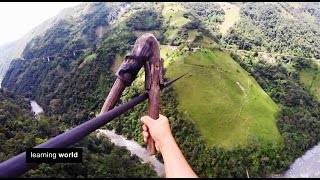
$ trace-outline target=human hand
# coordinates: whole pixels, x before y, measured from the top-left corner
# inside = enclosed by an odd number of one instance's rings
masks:
[[[151,136],[155,143],[156,150],[161,152],[162,147],[166,144],[175,139],[173,139],[173,138],[167,117],[163,116],[164,115],[159,114],[159,118],[156,120],[153,119],[149,116],[145,116],[141,117],[141,121],[144,123],[142,127],[143,131],[142,134],[144,138],[144,142],[148,143],[147,142],[147,139]]]

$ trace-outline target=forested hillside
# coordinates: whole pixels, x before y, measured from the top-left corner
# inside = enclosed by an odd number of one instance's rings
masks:
[[[110,3],[106,7],[104,3],[82,3],[80,5],[62,10],[58,15],[48,20],[34,28],[20,39],[2,47],[0,53],[0,77],[1,81],[8,68],[12,59],[22,57],[28,59],[32,59],[36,58],[39,59],[54,55],[59,55],[62,51],[67,52],[72,54],[74,50],[89,48],[94,46],[97,39],[101,38],[105,32],[106,27],[116,21],[119,15],[123,13],[125,9],[125,3]],[[39,52],[40,48],[44,52]],[[39,46],[45,47],[41,48]]]
[[[255,51],[265,51],[291,55],[309,58],[316,58],[320,59],[319,42],[320,35],[319,22],[320,22],[319,15],[320,4],[317,2],[313,3],[293,2],[284,3],[262,2],[250,2],[239,4],[240,8],[240,14],[241,18],[235,27],[230,30],[230,34],[223,40],[228,48],[234,46],[240,49]]]
[[[130,50],[136,39],[144,33],[149,32],[154,33],[161,45],[161,55],[165,60],[165,79],[169,80],[192,69],[190,74],[162,92],[160,112],[169,118],[174,136],[187,159],[199,177],[268,177],[285,171],[294,160],[320,141],[319,130],[320,121],[319,85],[319,43],[319,3],[227,3],[201,2],[183,3],[177,2],[113,3],[85,3],[78,6],[76,13],[63,15],[40,36],[36,36],[26,44],[21,57],[13,60],[2,82],[1,91],[26,98],[25,103],[12,104],[19,100],[10,100],[10,107],[3,105],[7,109],[6,118],[15,119],[9,122],[3,120],[1,136],[7,137],[2,143],[11,143],[7,146],[20,146],[7,149],[5,154],[0,153],[1,161],[30,147],[98,115],[105,99],[115,79],[114,71],[122,59]],[[139,163],[138,157],[128,155],[126,150],[116,147],[107,139],[98,139],[93,135],[74,146],[84,148],[87,155],[84,162],[76,166],[68,164],[50,166],[44,164],[37,170],[30,171],[25,177],[54,177],[59,174],[63,177],[150,177],[155,175],[148,165]],[[144,102],[105,126],[143,145],[140,117],[147,112],[147,103]],[[144,90],[144,72],[141,71],[132,86],[126,89],[119,103],[126,102]],[[35,100],[41,105],[46,113],[38,123],[28,112],[30,99]],[[230,24],[230,28],[221,30],[221,25]],[[26,124],[23,118],[27,118],[30,123]]]

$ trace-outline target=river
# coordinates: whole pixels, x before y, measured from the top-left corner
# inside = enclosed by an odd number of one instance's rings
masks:
[[[31,110],[35,113],[33,114],[37,115],[42,112],[43,112],[43,108],[41,106],[40,107],[36,101],[30,101],[31,107],[32,109]]]
[[[136,155],[144,161],[142,162],[150,162],[155,168],[155,170],[160,177],[164,177],[165,173],[164,172],[164,165],[158,160],[157,160],[155,156],[149,156],[147,151],[146,148],[143,147],[139,145],[136,141],[132,140],[128,140],[124,137],[120,135],[117,135],[114,131],[98,129],[98,135],[104,134],[105,135],[110,138],[111,142],[118,146],[125,146],[131,153]]]
[[[153,156],[149,156],[148,153],[145,148],[139,145],[136,141],[132,140],[128,140],[124,137],[120,135],[118,135],[113,131],[108,130],[98,129],[98,133],[97,136],[104,135],[106,135],[115,145],[120,146],[124,146],[133,154],[137,155],[144,162],[149,162],[153,165],[158,176],[163,177],[164,177],[165,173],[164,172],[164,165]],[[31,110],[33,111],[35,115],[37,115],[43,111],[42,107],[38,105],[36,101],[30,101],[31,106],[32,108]]]
[[[298,177],[308,178],[306,177],[313,178],[320,177],[320,143],[318,145],[309,150],[301,157],[295,160],[295,161],[290,167],[290,169],[280,175],[274,176],[272,177],[279,178],[277,177],[284,178],[300,178]],[[139,145],[136,141],[132,140],[127,140],[124,136],[118,135],[113,131],[108,130],[98,129],[98,136],[102,134],[106,135],[115,145],[120,146],[125,146],[131,153],[136,155],[141,158],[143,162],[150,162],[155,168],[155,170],[160,177],[164,177],[164,165],[153,156],[149,156],[145,148]],[[38,105],[36,101],[30,101],[32,109],[36,116],[44,110]]]
[[[319,178],[320,176],[320,144],[319,144],[314,147],[306,152],[303,156],[295,160],[295,161],[292,165],[291,163],[290,169],[280,175],[275,177],[286,178]]]

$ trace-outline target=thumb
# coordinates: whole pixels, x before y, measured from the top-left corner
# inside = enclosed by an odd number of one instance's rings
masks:
[[[149,127],[149,124],[150,126],[152,121],[151,117],[147,116],[143,116],[142,118],[141,116],[141,121]]]

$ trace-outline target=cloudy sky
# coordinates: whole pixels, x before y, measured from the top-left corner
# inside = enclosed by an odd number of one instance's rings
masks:
[[[65,8],[75,6],[82,2],[0,2],[0,24],[1,22],[0,29],[0,46],[6,43],[16,40],[20,38],[30,30],[34,27],[38,25],[48,19],[56,15],[60,11]]]

